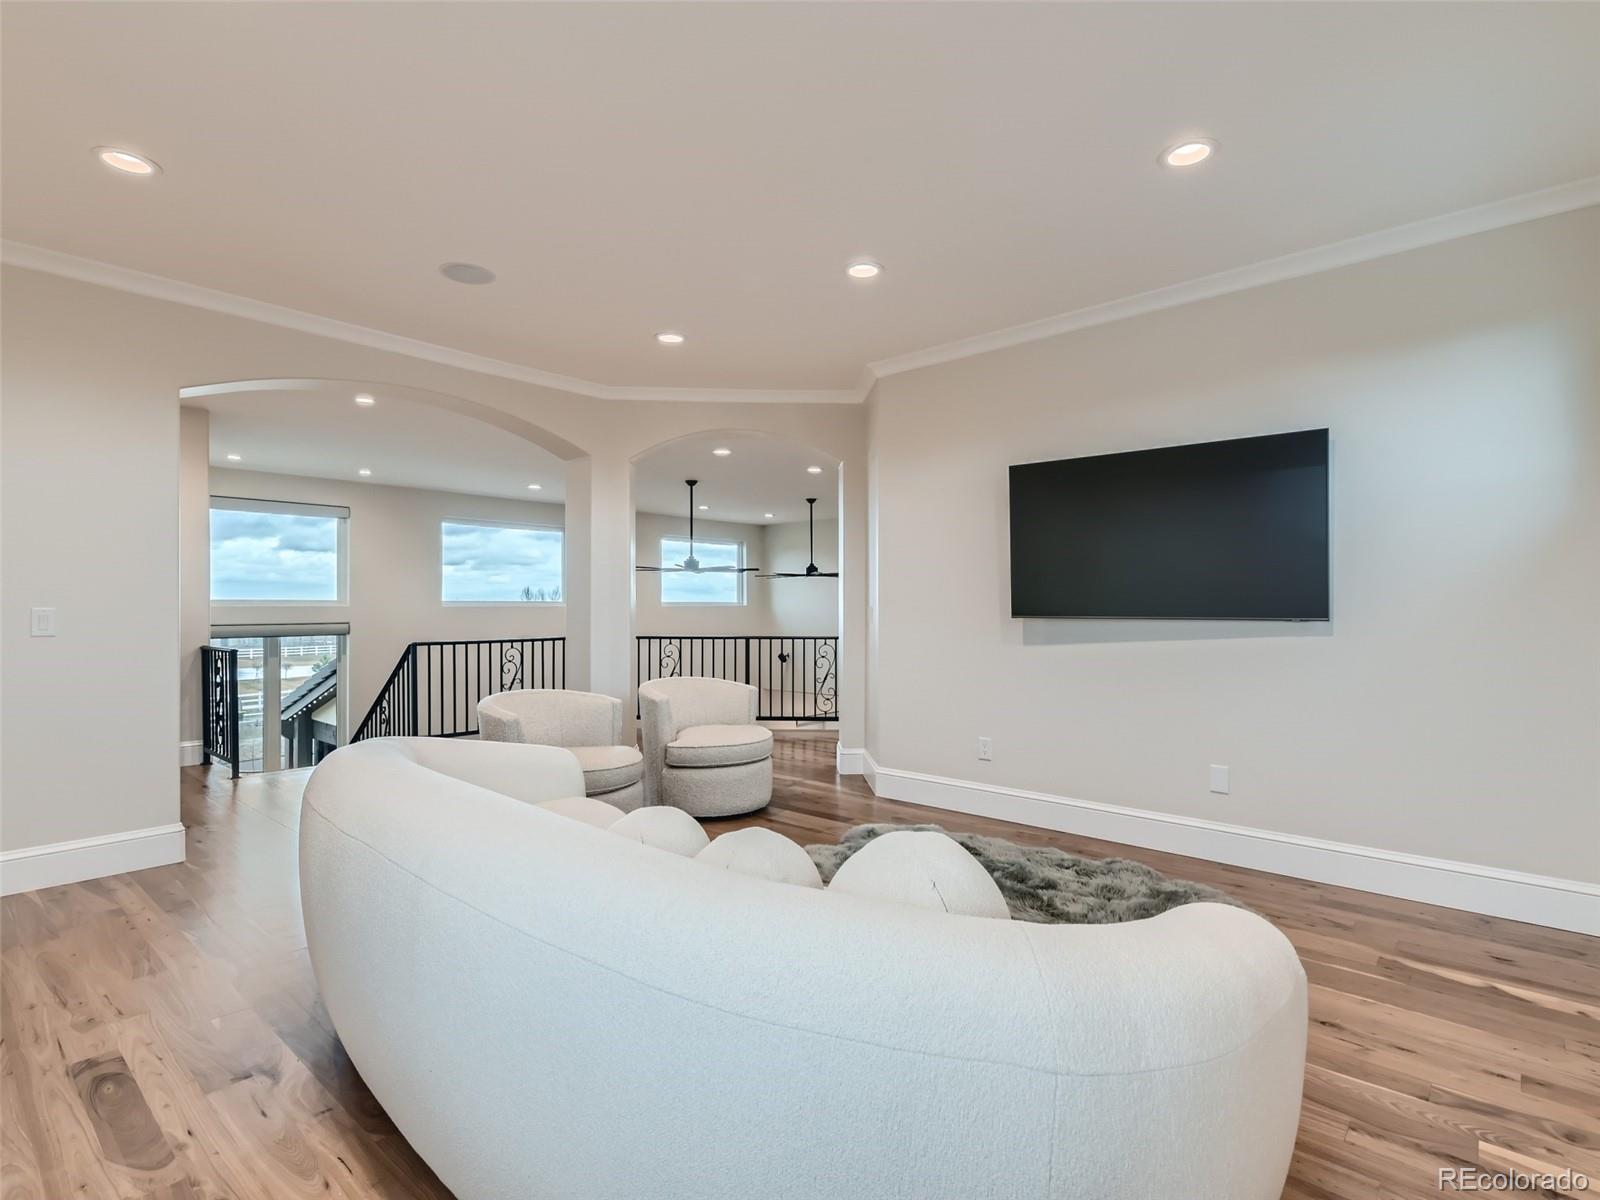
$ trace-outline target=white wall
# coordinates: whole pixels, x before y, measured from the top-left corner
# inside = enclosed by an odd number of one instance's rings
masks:
[[[562,505],[212,467],[210,474],[211,495],[347,506],[350,510],[348,533],[348,602],[344,605],[211,605],[211,625],[349,622],[347,672],[352,682],[349,710],[352,728],[360,721],[407,645],[414,641],[555,637],[565,634],[564,604],[444,604],[441,599],[440,523],[449,518],[562,528],[564,516]]]
[[[761,581],[764,586],[775,632],[791,635],[833,635],[837,633],[839,618],[839,579],[811,578],[807,579],[775,579]],[[774,524],[767,528],[765,570],[803,572],[810,560],[807,522]],[[816,524],[816,564],[822,572],[838,570],[838,523],[834,520],[818,520]]]
[[[876,571],[869,751],[886,767],[1565,878],[1600,880],[1600,210],[1590,209],[885,379],[872,396]],[[1332,428],[1334,621],[1324,626],[1027,622],[1008,617],[1007,464],[1319,426]],[[1207,792],[1209,763],[1232,766],[1232,795]],[[994,762],[976,761],[977,736],[994,738]]]

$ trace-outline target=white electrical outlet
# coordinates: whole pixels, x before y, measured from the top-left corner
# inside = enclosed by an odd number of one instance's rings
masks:
[[[993,753],[992,738],[979,736],[978,741],[978,747],[977,756],[980,761],[992,761]]]
[[[1209,768],[1209,792],[1220,794],[1230,794],[1230,768],[1225,765],[1211,764]]]

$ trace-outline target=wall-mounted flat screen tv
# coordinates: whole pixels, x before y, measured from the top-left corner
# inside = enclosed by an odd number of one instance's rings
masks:
[[[1329,616],[1329,442],[1327,429],[1313,430],[1017,465],[1010,467],[1010,535],[1012,614],[1016,617],[1168,619],[1326,620]]]

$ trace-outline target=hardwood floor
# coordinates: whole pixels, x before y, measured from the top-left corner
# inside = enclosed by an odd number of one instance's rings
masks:
[[[295,838],[303,771],[229,781],[222,772],[190,767],[181,780],[190,856],[184,864],[10,897],[4,901],[0,1085],[0,1190],[6,1200],[98,1198],[448,1197],[448,1193],[388,1120],[346,1057],[317,996],[305,949],[297,892]],[[859,779],[834,777],[831,740],[782,739],[777,749],[775,802],[756,817],[708,823],[711,831],[765,824],[803,843],[835,841],[848,826],[869,821],[929,822],[1092,854],[1134,857],[1164,872],[1223,887],[1275,922],[1298,947],[1311,983],[1310,1045],[1300,1139],[1285,1197],[1303,1200],[1404,1200],[1439,1196],[1438,1169],[1451,1166],[1583,1172],[1600,1196],[1600,940],[874,798]],[[1497,1190],[1497,1197],[1558,1194]]]

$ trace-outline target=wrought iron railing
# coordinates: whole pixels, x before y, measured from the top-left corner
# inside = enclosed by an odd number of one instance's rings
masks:
[[[200,648],[203,682],[202,731],[202,761],[207,764],[219,759],[230,764],[232,778],[240,775],[240,719],[238,650],[207,645]]]
[[[837,637],[645,635],[636,638],[637,682],[677,676],[699,676],[735,680],[758,688],[758,720],[837,721]]]
[[[413,643],[407,646],[350,741],[382,736],[421,736],[454,737],[478,735],[477,704],[483,697],[502,691],[526,688],[561,688],[565,686],[565,641],[564,637]]]

